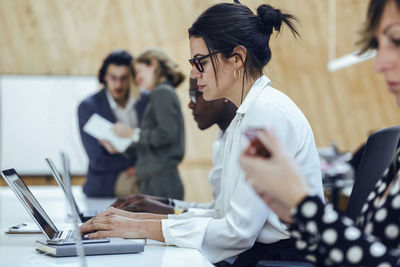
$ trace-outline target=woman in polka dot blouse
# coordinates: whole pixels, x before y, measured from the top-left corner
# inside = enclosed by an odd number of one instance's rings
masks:
[[[385,171],[373,190],[369,195],[356,221],[351,220],[333,209],[331,205],[324,205],[319,197],[314,196],[295,165],[283,150],[272,129],[258,131],[258,137],[262,143],[271,154],[267,159],[257,155],[257,150],[250,145],[243,153],[240,161],[249,181],[257,192],[269,206],[284,222],[288,223],[289,230],[296,241],[296,248],[302,252],[306,259],[320,266],[330,266],[334,265],[345,266],[400,266],[400,157],[397,151],[394,161]],[[372,0],[369,6],[366,23],[361,35],[362,52],[372,49],[377,49],[377,56],[375,64],[375,71],[384,73],[389,91],[395,95],[396,101],[400,107],[400,0]]]

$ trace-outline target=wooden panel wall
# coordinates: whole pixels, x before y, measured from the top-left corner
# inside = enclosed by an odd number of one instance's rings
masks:
[[[203,0],[84,0],[0,0],[0,74],[96,74],[104,56],[115,48],[124,48],[135,54],[150,46],[160,46],[173,56],[188,74],[190,69],[186,59],[190,56],[188,43],[187,30],[196,17],[207,7],[221,1]],[[296,41],[286,28],[280,36],[271,38],[273,57],[265,72],[272,80],[273,86],[287,93],[299,106],[307,116],[314,130],[316,141],[319,146],[325,146],[335,139],[341,149],[352,150],[365,140],[369,131],[383,127],[399,124],[399,113],[392,97],[388,94],[382,77],[373,73],[373,60],[333,73],[327,72],[328,52],[329,0],[273,0],[269,1],[253,0],[243,1],[254,10],[260,4],[267,3],[294,13],[300,20],[299,30],[302,37]],[[216,127],[204,132],[198,130],[192,120],[191,114],[188,108],[187,82],[178,91],[181,100],[185,118],[187,138],[187,152],[184,163],[181,167],[187,189],[187,200],[209,200],[209,188],[206,181],[206,174],[210,168],[211,146],[217,131]],[[340,56],[354,51],[357,32],[365,16],[368,0],[336,0],[336,24],[337,32],[336,55]]]

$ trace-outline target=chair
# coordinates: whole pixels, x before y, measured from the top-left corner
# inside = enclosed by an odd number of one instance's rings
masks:
[[[396,151],[399,146],[400,136],[400,125],[379,130],[370,135],[368,139],[361,157],[358,169],[356,171],[355,180],[346,211],[346,215],[354,220],[358,216],[361,210],[362,206],[365,202],[369,193],[371,192],[384,171],[390,164]],[[306,262],[274,261],[259,261],[256,267],[313,267],[313,264]]]
[[[355,180],[346,211],[346,215],[354,220],[358,216],[361,210],[362,206],[365,202],[369,194],[373,189],[376,183],[381,177],[384,171],[390,164],[393,158],[395,152],[399,145],[400,133],[400,126],[396,126],[377,131],[370,135],[368,139],[361,157],[359,165],[356,171]]]
[[[305,262],[300,262],[282,261],[259,261],[256,266],[257,267],[314,267],[315,265],[311,263]]]

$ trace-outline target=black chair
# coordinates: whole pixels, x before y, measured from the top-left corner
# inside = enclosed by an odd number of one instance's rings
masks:
[[[257,263],[256,267],[314,267],[315,265],[311,263],[305,262],[300,262],[282,261],[261,261]]]
[[[360,162],[356,171],[354,185],[349,200],[346,211],[346,215],[354,220],[358,216],[364,203],[365,203],[369,193],[372,191],[376,183],[381,177],[385,169],[391,164],[394,154],[399,146],[400,134],[400,126],[396,126],[376,131],[370,135],[368,139],[361,157]]]
[[[400,142],[400,126],[395,126],[376,131],[369,136],[359,163],[359,167],[356,171],[355,180],[346,211],[346,215],[354,220],[358,216],[361,210],[362,206],[365,202],[369,193],[372,191],[376,183],[381,177],[385,169],[389,166],[398,147]],[[274,261],[261,261],[257,263],[257,267],[313,267],[313,264],[306,262]]]

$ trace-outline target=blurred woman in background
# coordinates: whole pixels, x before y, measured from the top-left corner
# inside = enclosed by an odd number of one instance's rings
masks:
[[[114,130],[119,137],[132,138],[132,144],[124,153],[129,159],[136,159],[136,179],[131,179],[131,186],[126,187],[126,180],[118,191],[126,191],[122,195],[128,195],[134,193],[139,193],[169,198],[184,199],[184,188],[177,167],[183,158],[185,145],[184,124],[179,100],[174,90],[184,79],[184,75],[180,70],[177,64],[164,52],[156,47],[145,51],[135,58],[132,65],[135,83],[141,88],[149,90],[148,101],[143,116],[140,128],[133,129],[121,123],[115,123]],[[105,148],[112,153],[117,153],[109,142],[103,141]]]

